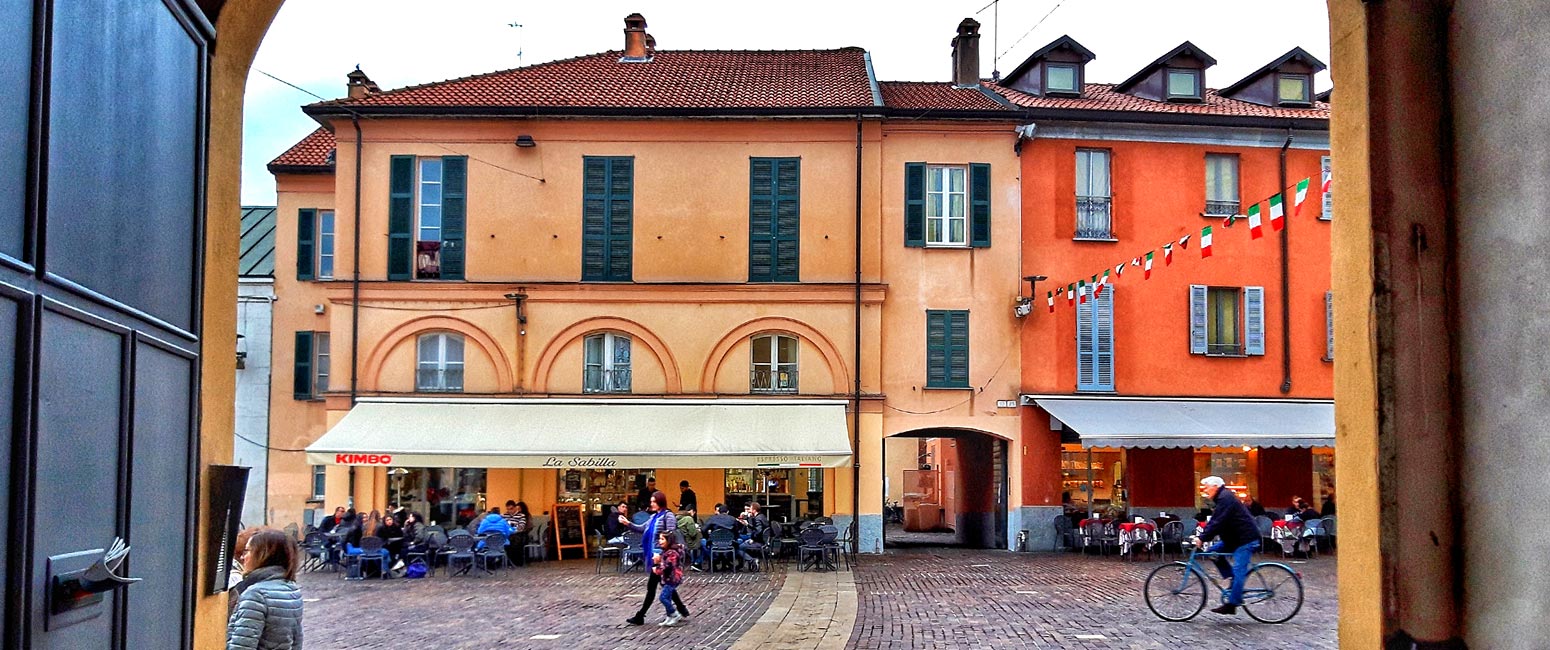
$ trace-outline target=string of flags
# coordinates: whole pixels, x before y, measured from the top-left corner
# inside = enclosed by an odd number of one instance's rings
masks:
[[[1086,303],[1089,297],[1098,298],[1109,285],[1123,275],[1127,265],[1142,268],[1144,280],[1150,280],[1153,271],[1156,248],[1092,275],[1088,278],[1068,283],[1064,288],[1064,297],[1068,307]],[[1280,232],[1285,228],[1284,194],[1288,188],[1282,188],[1282,191],[1250,205],[1245,214],[1227,216],[1222,223],[1223,228],[1231,228],[1238,219],[1246,219],[1249,225],[1250,240],[1258,240],[1264,236],[1262,215],[1268,212],[1271,231]],[[1176,250],[1187,250],[1194,233],[1187,233],[1175,241],[1164,242],[1160,247],[1164,267],[1172,266]],[[1292,218],[1299,218],[1306,199],[1311,178],[1305,178],[1294,184]],[[1202,259],[1213,257],[1214,230],[1208,224],[1199,231],[1198,249]],[[1056,288],[1046,292],[1048,311],[1055,312],[1057,298],[1062,291],[1057,283]],[[1321,191],[1328,193],[1331,187],[1331,173],[1325,170],[1322,175]],[[1268,204],[1268,209],[1262,213],[1261,204]]]

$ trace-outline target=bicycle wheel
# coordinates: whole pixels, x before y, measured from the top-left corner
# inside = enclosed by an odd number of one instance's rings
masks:
[[[1245,578],[1244,600],[1243,608],[1252,618],[1263,623],[1275,624],[1287,622],[1300,611],[1304,597],[1302,584],[1297,574],[1284,565],[1268,563],[1253,566]]]
[[[1144,598],[1150,610],[1161,619],[1173,622],[1180,622],[1192,619],[1204,608],[1208,586],[1205,576],[1185,562],[1176,562],[1157,567],[1148,576],[1144,585]]]

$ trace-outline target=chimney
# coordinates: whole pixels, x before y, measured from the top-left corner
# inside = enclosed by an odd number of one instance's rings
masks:
[[[625,44],[622,61],[648,61],[650,56],[650,49],[648,45],[649,37],[646,32],[646,21],[640,13],[632,13],[624,19],[626,26],[624,30]]]
[[[952,42],[953,72],[953,80],[955,87],[965,88],[978,86],[980,82],[979,71],[979,31],[980,23],[971,18],[965,18],[958,26],[957,33]]]
[[[348,97],[351,99],[359,99],[381,90],[357,65],[356,69],[347,74],[347,83]]]

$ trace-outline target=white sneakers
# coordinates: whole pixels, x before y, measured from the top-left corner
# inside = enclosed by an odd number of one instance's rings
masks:
[[[667,617],[658,625],[664,627],[670,627],[678,625],[683,619],[683,617],[679,613],[675,612]]]

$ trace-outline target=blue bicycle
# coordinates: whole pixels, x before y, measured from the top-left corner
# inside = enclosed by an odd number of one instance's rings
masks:
[[[1146,578],[1143,595],[1150,610],[1161,619],[1172,622],[1188,621],[1198,615],[1207,604],[1208,584],[1219,592],[1221,601],[1225,602],[1230,579],[1225,587],[1215,576],[1215,571],[1204,570],[1199,561],[1208,558],[1226,557],[1231,562],[1232,554],[1193,549],[1187,561],[1169,563],[1158,567]],[[1303,588],[1299,573],[1281,563],[1259,563],[1251,566],[1245,577],[1242,608],[1254,619],[1263,623],[1278,624],[1290,620],[1299,612],[1303,602]]]

